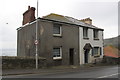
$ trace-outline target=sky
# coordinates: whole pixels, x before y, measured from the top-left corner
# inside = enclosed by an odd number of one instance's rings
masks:
[[[104,30],[104,39],[118,36],[118,0],[39,0],[39,7],[38,16],[41,17],[51,13],[54,13],[66,16],[69,16],[78,19],[82,19],[90,17],[92,20],[93,25],[98,26],[96,27],[103,28]],[[0,0],[0,16],[1,14],[0,21],[0,44],[0,49],[3,48],[7,49],[14,48],[16,49],[17,47],[17,30],[15,30],[21,26],[22,26],[23,13],[27,10],[29,5],[32,7],[36,7],[37,5],[37,0]]]

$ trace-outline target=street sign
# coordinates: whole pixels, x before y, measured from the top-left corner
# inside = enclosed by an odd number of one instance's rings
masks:
[[[35,40],[35,44],[37,45],[38,44],[38,40]]]

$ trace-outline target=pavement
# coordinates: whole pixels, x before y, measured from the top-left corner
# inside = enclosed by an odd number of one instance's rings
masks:
[[[86,70],[92,68],[97,68],[102,67],[100,66],[60,66],[56,67],[47,68],[39,69],[6,69],[2,70],[2,75],[1,76],[15,75],[19,75],[32,74],[41,74],[39,75],[50,74],[60,73],[69,72],[74,72],[80,70]],[[107,67],[109,66],[101,66],[103,67]]]
[[[24,74],[52,74],[52,73],[56,73],[56,72],[66,72],[66,71],[72,71],[72,70],[78,69],[78,67],[75,66],[59,66],[59,67],[43,68],[43,69],[4,69],[4,70],[2,70],[2,76],[7,76],[7,75],[24,75]],[[80,67],[79,68],[80,68]]]

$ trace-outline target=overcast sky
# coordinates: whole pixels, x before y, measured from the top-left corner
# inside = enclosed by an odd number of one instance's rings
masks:
[[[114,37],[118,35],[118,0],[39,0],[39,17],[41,17],[51,13],[55,13],[60,14],[65,16],[69,16],[78,19],[82,19],[90,17],[93,21],[93,25],[98,26],[96,27],[103,28],[104,30],[104,38],[109,38]],[[0,21],[0,46],[1,44],[0,48],[17,48],[17,31],[16,29],[22,25],[23,13],[24,12],[28,9],[28,5],[30,5],[32,7],[36,7],[36,4],[37,0],[0,0],[0,16],[1,14]]]

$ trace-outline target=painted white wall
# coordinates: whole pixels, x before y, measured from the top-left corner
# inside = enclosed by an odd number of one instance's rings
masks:
[[[80,52],[79,50],[80,60],[80,64],[84,64],[84,52],[83,47],[84,47],[86,43],[90,43],[92,47],[96,47],[94,46],[101,47],[102,49],[102,55],[98,58],[102,58],[103,57],[103,31],[99,30],[99,35],[98,33],[99,39],[100,40],[94,40],[93,35],[93,29],[88,28],[88,38],[90,39],[86,40],[88,39],[83,39],[83,27],[79,27],[79,48]],[[93,62],[95,58],[92,56],[91,57],[92,52],[92,48],[89,53],[88,62],[88,63],[92,63]]]

